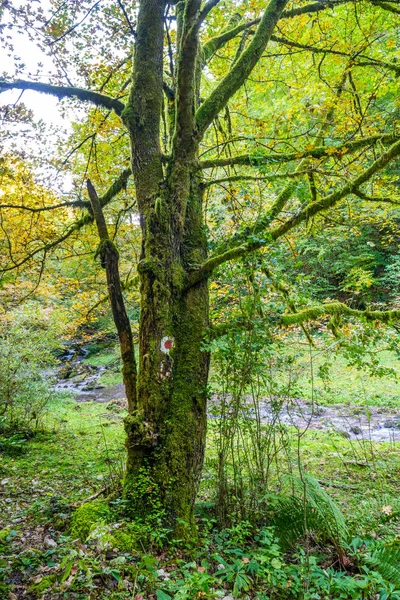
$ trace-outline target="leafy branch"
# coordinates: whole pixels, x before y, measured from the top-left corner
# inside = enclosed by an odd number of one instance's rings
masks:
[[[94,218],[92,213],[87,213],[77,220],[68,227],[65,233],[47,244],[43,244],[35,249],[20,260],[9,266],[1,269],[1,274],[17,269],[42,252],[46,254],[52,249],[59,246],[73,234],[83,228],[84,226],[93,222]],[[102,208],[106,206],[119,192],[126,188],[128,180],[131,175],[131,169],[125,169],[118,178],[99,199]]]
[[[282,153],[273,153],[253,155],[246,154],[223,158],[208,159],[199,162],[199,169],[203,169],[238,165],[256,167],[269,164],[285,163],[304,158],[322,158],[332,156],[340,157],[359,149],[370,146],[378,142],[385,144],[390,144],[399,139],[399,136],[391,134],[376,134],[374,135],[343,143],[337,146],[320,146],[307,150],[299,150],[298,152]]]
[[[263,218],[254,229],[250,241],[232,247],[224,252],[212,256],[196,270],[191,272],[188,277],[188,287],[209,276],[214,269],[227,261],[241,257],[274,242],[303,222],[318,214],[331,208],[348,195],[354,193],[376,173],[384,168],[387,164],[400,155],[400,141],[397,141],[368,168],[356,178],[348,183],[340,189],[307,205],[306,207],[277,227],[264,231],[259,231],[263,227],[267,227],[270,221],[270,217],[267,224]],[[259,237],[255,237],[258,233]]]

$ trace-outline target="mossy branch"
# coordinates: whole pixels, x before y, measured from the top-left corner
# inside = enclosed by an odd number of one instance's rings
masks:
[[[225,106],[229,100],[244,83],[260,59],[268,43],[278,20],[289,0],[270,0],[253,38],[250,44],[233,66],[230,72],[226,75],[196,112],[196,120],[199,138],[202,138],[207,128]]]
[[[282,153],[273,153],[254,155],[247,154],[224,158],[209,159],[200,161],[198,165],[199,169],[203,169],[238,165],[254,167],[256,168],[264,165],[285,163],[306,158],[325,158],[330,156],[339,157],[365,147],[371,146],[377,143],[386,144],[392,144],[399,139],[399,135],[387,134],[376,134],[374,135],[343,143],[337,146],[318,146],[309,150],[299,150],[298,152]]]
[[[295,325],[301,325],[307,322],[318,320],[326,316],[338,317],[347,315],[371,322],[378,321],[387,324],[395,323],[400,321],[400,310],[376,311],[351,309],[343,303],[335,302],[309,308],[296,313],[290,313],[282,316],[281,321],[284,326]]]
[[[379,0],[372,0],[372,4],[376,6],[378,6],[386,10],[395,14],[400,14],[400,8],[396,8],[392,3]]]
[[[123,365],[123,378],[128,404],[129,413],[131,413],[136,409],[137,397],[136,393],[137,371],[134,349],[133,338],[130,321],[126,311],[122,290],[119,271],[119,255],[116,247],[109,237],[108,230],[104,215],[99,198],[95,189],[90,180],[88,178],[87,183],[87,188],[92,208],[93,216],[96,223],[100,241],[96,254],[100,256],[102,267],[106,270],[108,292],[113,318],[117,331],[119,339],[121,356]]]
[[[18,80],[11,82],[0,80],[0,93],[12,89],[31,90],[55,96],[60,99],[68,97],[68,98],[75,97],[82,101],[87,102],[113,110],[120,116],[125,105],[120,101],[100,93],[70,86],[57,86],[38,82],[34,82],[23,80]]]
[[[206,181],[204,184],[205,187],[209,187],[213,185],[216,185],[224,183],[231,183],[247,181],[253,181],[257,182],[268,181],[274,181],[282,179],[288,179],[301,177],[308,174],[310,172],[308,168],[307,170],[283,173],[279,173],[263,176],[253,176],[245,174],[221,178],[213,180]]]

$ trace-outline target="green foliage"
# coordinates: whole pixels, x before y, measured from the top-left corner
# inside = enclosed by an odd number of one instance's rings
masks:
[[[40,307],[32,306],[28,304],[24,308],[9,314],[0,322],[0,415],[5,419],[2,423],[2,428],[36,430],[42,421],[52,394],[49,388],[49,380],[44,375],[43,370],[55,364],[54,352],[59,347],[58,328],[50,319],[40,313]]]
[[[48,575],[50,576],[45,576],[37,583],[35,583],[28,587],[28,592],[39,598],[42,597],[45,592],[52,586],[56,579],[55,575]]]
[[[369,557],[367,557],[367,563],[380,573],[384,579],[395,585],[400,590],[400,544],[397,540],[393,542],[386,544],[381,543]]]
[[[288,486],[292,488],[294,495],[275,495],[267,497],[268,505],[272,515],[272,521],[276,527],[277,533],[281,542],[284,547],[291,547],[299,538],[307,535],[311,532],[316,532],[320,538],[326,542],[332,542],[338,547],[342,547],[348,536],[348,530],[343,515],[338,507],[329,496],[321,487],[315,478],[303,473],[301,476],[291,476],[288,481]]]

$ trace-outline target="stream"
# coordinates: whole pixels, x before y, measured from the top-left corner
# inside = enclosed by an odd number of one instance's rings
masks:
[[[257,416],[251,397],[247,396],[244,403],[246,415],[254,418],[258,417],[263,424],[275,421],[301,429],[326,430],[336,431],[347,439],[360,440],[368,440],[376,442],[393,442],[400,441],[400,412],[390,407],[374,406],[350,406],[338,404],[318,406],[299,398],[276,399],[262,398],[258,400]],[[64,352],[60,358],[61,366],[58,371],[58,380],[55,386],[55,390],[69,393],[78,402],[88,402],[93,401],[103,403],[114,401],[126,403],[125,389],[122,383],[114,385],[102,385],[99,380],[102,373],[107,372],[108,368],[91,366],[84,362],[87,352],[83,346],[74,346]],[[222,400],[215,394],[209,401],[209,418],[215,418],[214,412]]]

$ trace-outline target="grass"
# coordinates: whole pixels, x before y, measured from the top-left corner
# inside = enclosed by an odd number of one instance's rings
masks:
[[[330,355],[329,379],[320,376],[324,369],[326,358],[323,354],[317,352],[313,358],[312,363],[313,378],[311,378],[311,368],[310,355],[306,353],[297,357],[296,366],[298,377],[298,385],[304,398],[311,398],[311,393],[320,404],[349,404],[392,407],[399,408],[400,404],[400,361],[393,352],[385,351],[379,354],[380,365],[384,370],[381,376],[373,376],[365,369],[359,369],[349,364],[341,354],[334,354]],[[389,369],[394,371],[392,375],[386,372]]]
[[[97,353],[90,356],[83,361],[86,364],[97,367],[108,367],[118,363],[119,359],[117,352],[116,353],[117,347],[111,353],[109,349],[101,350]]]
[[[124,437],[121,416],[94,402],[78,403],[65,397],[54,399],[44,431],[29,441],[25,453],[13,456],[2,455],[0,463],[1,495],[0,547],[3,558],[0,564],[4,597],[11,591],[19,598],[29,588],[28,598],[48,600],[89,600],[134,598],[138,594],[149,600],[216,598],[234,592],[240,598],[246,593],[246,585],[251,598],[267,599],[301,597],[283,595],[284,577],[293,582],[300,576],[301,558],[286,562],[272,537],[265,552],[271,552],[268,561],[275,560],[276,570],[264,574],[281,595],[262,596],[261,590],[270,584],[244,569],[248,557],[259,556],[260,549],[254,548],[254,540],[262,530],[240,520],[224,533],[213,531],[214,521],[211,514],[199,521],[201,534],[195,561],[181,548],[166,555],[153,546],[153,552],[133,545],[132,527],[119,523],[121,535],[115,539],[113,524],[103,526],[102,533],[92,533],[84,543],[69,538],[70,504],[91,495],[119,473],[124,460]],[[399,520],[390,518],[386,511],[400,511],[400,445],[352,442],[334,434],[310,430],[301,439],[301,458],[303,467],[319,480],[341,509],[353,535],[392,539],[400,534]],[[212,496],[217,452],[216,425],[214,421],[210,426],[205,471],[199,502],[208,501]],[[298,437],[289,429],[290,443],[277,467],[284,470],[288,458],[296,464]],[[211,564],[222,560],[227,565],[219,577]],[[166,582],[157,574],[160,568],[173,574]],[[323,570],[317,563],[313,572],[318,581]],[[341,574],[336,585],[351,585]],[[360,598],[355,590],[342,598]],[[261,554],[256,567],[262,569],[263,559]],[[49,537],[56,545],[45,546]],[[252,477],[246,466],[245,477]],[[107,539],[112,539],[112,546],[107,546]],[[340,598],[326,594],[325,598]]]

